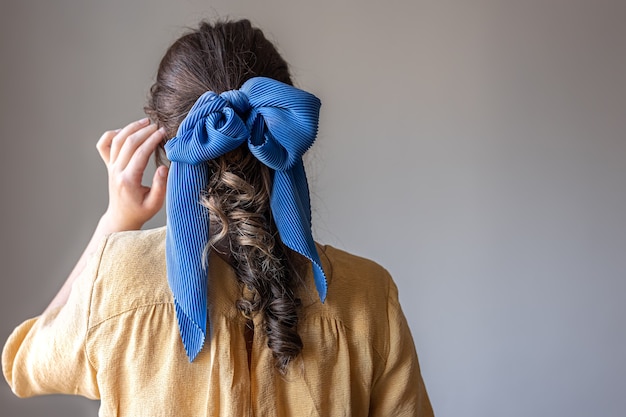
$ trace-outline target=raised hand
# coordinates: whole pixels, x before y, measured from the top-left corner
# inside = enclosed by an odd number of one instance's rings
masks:
[[[164,132],[149,123],[147,118],[132,123],[121,129],[105,132],[97,143],[97,148],[107,167],[109,180],[109,202],[107,210],[100,220],[90,241],[63,286],[51,302],[46,310],[48,312],[65,305],[71,292],[72,285],[84,269],[87,261],[96,250],[101,240],[109,233],[140,229],[144,223],[156,214],[162,206],[165,198],[167,170],[163,165],[156,170],[151,187],[142,185],[142,178],[150,157],[164,137]]]
[[[109,197],[109,202],[107,210],[103,217],[108,232],[140,229],[144,223],[154,216],[160,209],[164,203],[166,187],[167,167],[162,166],[157,169],[150,187],[142,185],[142,177],[152,154],[164,138],[164,131],[149,123],[149,119],[143,119],[132,123],[121,129],[105,132],[97,143],[97,148],[108,169]]]

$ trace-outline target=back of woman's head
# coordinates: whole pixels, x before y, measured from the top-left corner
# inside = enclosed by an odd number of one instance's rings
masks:
[[[279,238],[269,204],[272,181],[271,171],[250,153],[245,144],[236,149],[208,162],[211,173],[205,194],[201,200],[217,229],[207,248],[225,241],[234,268],[240,283],[249,290],[235,304],[249,318],[258,313],[263,316],[263,329],[255,329],[266,333],[268,347],[272,350],[279,371],[285,372],[289,362],[301,352],[302,342],[297,332],[299,301],[296,297],[297,278],[296,255],[285,246]],[[160,64],[156,81],[152,87],[146,111],[150,117],[166,130],[167,137],[174,137],[179,126],[198,98],[207,91],[218,93],[239,88],[248,79],[258,76],[271,78],[291,85],[287,64],[259,29],[252,27],[248,20],[234,22],[201,23],[199,28],[178,39],[167,51]]]
[[[291,84],[288,66],[271,42],[266,39],[260,29],[253,27],[248,20],[219,22],[214,24],[202,22],[198,28],[178,39],[167,51],[160,64],[155,84],[151,87],[151,93],[146,111],[158,124],[166,129],[167,137],[173,137],[178,127],[196,100],[208,90],[216,93],[239,88],[247,80],[256,76],[263,76]]]

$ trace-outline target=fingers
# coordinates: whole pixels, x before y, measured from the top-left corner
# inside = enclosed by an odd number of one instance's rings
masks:
[[[113,139],[122,129],[116,129],[118,130],[109,131],[105,132],[98,141],[96,147],[100,155],[104,162],[108,165],[110,158],[111,143]]]
[[[111,160],[115,165],[117,170],[125,170],[129,168],[136,168],[139,161],[139,166],[143,171],[148,161],[149,157],[163,138],[163,130],[157,130],[156,125],[152,124],[139,130],[127,137],[119,150],[115,159],[111,155]],[[146,160],[142,168],[140,165],[142,160]],[[131,167],[132,163],[136,167]]]
[[[142,185],[142,180],[151,155],[162,142],[165,134],[163,129],[157,129],[155,124],[150,125],[148,119],[143,119],[132,123],[121,129],[105,132],[98,142],[97,148],[102,158],[106,163],[109,176],[109,206],[107,210],[109,218],[115,219],[116,223],[125,230],[132,228],[139,228],[148,220],[156,214],[163,205],[165,198],[166,182],[168,169],[160,166],[155,173],[151,187]]]
[[[145,170],[151,155],[162,142],[165,134],[163,129],[157,129],[155,124],[145,125],[147,118],[131,123],[124,128],[105,132],[99,140],[96,147],[102,158],[107,165],[110,171],[112,169],[119,172],[129,169],[135,173]]]
[[[110,159],[112,162],[116,162],[119,154],[124,145],[131,136],[140,132],[143,128],[147,127],[156,127],[153,125],[149,126],[149,119],[145,118],[140,120],[133,122],[129,124],[120,130],[115,136],[111,142]]]
[[[168,168],[164,166],[160,166],[155,172],[151,188],[144,201],[145,208],[150,211],[156,213],[162,206],[164,202],[166,193],[166,187],[168,171]]]
[[[140,181],[147,166],[150,158],[163,139],[164,131],[160,129],[152,132],[147,138],[143,136],[135,141],[129,138],[126,145],[121,151],[116,164],[127,173],[130,177]],[[139,140],[143,140],[140,144],[139,145]]]
[[[128,124],[126,127],[120,129],[108,131],[103,134],[97,143],[96,147],[104,162],[108,165],[110,161],[115,161],[122,147],[129,135],[133,134],[143,127],[147,126],[149,122],[148,117]]]

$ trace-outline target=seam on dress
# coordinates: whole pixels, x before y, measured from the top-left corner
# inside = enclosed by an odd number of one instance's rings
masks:
[[[99,322],[89,326],[88,331],[91,331],[102,324],[110,320],[118,317],[122,315],[136,311],[140,309],[159,306],[164,305],[174,305],[174,302],[157,302],[145,304],[138,305],[119,312],[99,321]]]
[[[391,350],[390,343],[390,337],[391,329],[390,321],[391,301],[390,297],[391,293],[391,275],[387,272],[387,291],[386,297],[387,301],[386,308],[386,312],[387,316],[385,332],[386,332],[385,338],[384,349],[386,352],[383,356],[378,352],[379,356],[381,356],[382,364],[381,370],[378,375],[377,374],[372,382],[372,387],[374,387],[380,378],[384,374],[384,370],[386,369],[390,351]],[[374,345],[374,349],[376,352],[376,348]]]
[[[109,241],[110,235],[107,235],[101,244],[101,247],[98,256],[98,263],[96,269],[95,276],[92,281],[91,286],[90,296],[88,306],[87,317],[87,321],[84,338],[83,345],[84,352],[88,362],[95,374],[97,374],[97,370],[88,351],[87,347],[90,331],[90,327],[91,315],[93,303],[93,296],[95,284],[98,279],[100,275],[100,269],[104,253],[108,245]]]

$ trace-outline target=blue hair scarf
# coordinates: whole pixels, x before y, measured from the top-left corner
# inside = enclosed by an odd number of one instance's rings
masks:
[[[208,182],[209,172],[206,162],[235,149],[247,141],[250,152],[274,172],[269,205],[281,239],[287,247],[311,260],[316,287],[322,302],[326,299],[327,282],[311,232],[311,213],[309,192],[302,157],[316,139],[321,102],[314,95],[270,78],[256,77],[245,82],[240,89],[222,93],[206,92],[196,102],[179,127],[177,135],[166,143],[165,149],[171,164],[168,178],[166,207],[167,213],[166,254],[168,282],[173,294],[180,333],[189,360],[193,361],[203,347],[207,331],[207,271],[202,262],[203,253],[209,238],[209,217],[207,209],[199,204],[200,197]]]

